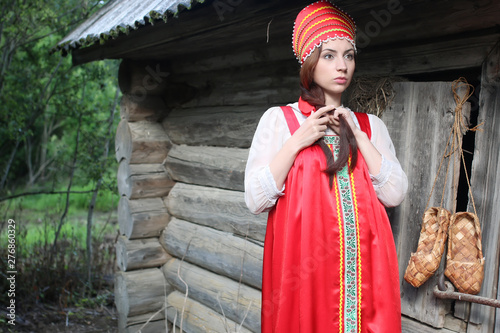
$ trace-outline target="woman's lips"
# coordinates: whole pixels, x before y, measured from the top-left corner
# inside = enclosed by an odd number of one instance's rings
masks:
[[[335,82],[339,84],[345,84],[347,81],[348,80],[344,77],[338,77],[334,79]]]

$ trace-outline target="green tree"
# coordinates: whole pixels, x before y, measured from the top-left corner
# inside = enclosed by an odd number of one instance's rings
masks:
[[[88,276],[90,281],[92,217],[98,191],[104,187],[110,187],[115,193],[115,179],[109,175],[114,159],[107,154],[113,147],[111,138],[117,124],[116,112],[119,96],[116,79],[118,66],[116,61],[99,61],[76,67],[71,64],[71,58],[58,53],[50,55],[50,50],[68,33],[91,14],[104,5],[106,1],[90,0],[0,0],[0,153],[4,158],[0,160],[0,201],[13,195],[26,194],[31,192],[54,193],[65,187],[65,204],[55,231],[55,239],[52,245],[52,253],[56,252],[58,236],[66,219],[73,185],[92,185],[93,198],[89,203],[87,242]]]
[[[112,105],[116,89],[115,77],[116,65],[113,61],[93,63],[78,67],[73,67],[70,58],[58,54],[50,55],[49,50],[68,33],[70,29],[87,17],[102,4],[98,1],[13,0],[2,4],[0,10],[0,114],[2,121],[0,128],[0,152],[5,158],[0,163],[0,191],[18,189],[22,185],[49,184],[48,181],[57,182],[69,174],[68,168],[74,148],[74,137],[78,119],[82,120],[82,139],[100,140],[107,132],[106,122],[109,109]],[[101,156],[102,144],[91,146],[89,140],[84,140],[79,159],[79,176],[87,180],[97,180],[96,167],[103,165],[94,156]]]

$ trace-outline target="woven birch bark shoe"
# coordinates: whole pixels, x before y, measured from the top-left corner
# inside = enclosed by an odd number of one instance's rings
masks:
[[[412,253],[404,276],[405,280],[413,286],[418,288],[439,268],[447,238],[451,212],[447,210],[439,207],[431,207],[425,211],[417,249],[415,253]]]
[[[451,218],[449,232],[449,238],[445,274],[461,293],[476,294],[480,291],[484,275],[484,259],[482,251],[481,232],[478,215],[468,212],[455,213]]]

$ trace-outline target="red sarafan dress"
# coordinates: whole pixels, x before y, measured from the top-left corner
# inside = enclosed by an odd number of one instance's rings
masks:
[[[359,333],[401,333],[401,312],[397,259],[393,237],[388,217],[374,190],[363,155],[358,151],[358,162],[351,172],[347,166],[336,174],[331,189],[328,176],[325,172],[326,159],[319,145],[313,145],[299,153],[288,175],[285,185],[286,191],[269,213],[264,250],[262,304],[262,333],[269,333]],[[290,107],[282,107],[292,135],[299,125]],[[367,114],[355,114],[361,128],[370,136],[370,125]],[[325,136],[325,140],[332,149],[335,157],[338,152],[338,136]]]

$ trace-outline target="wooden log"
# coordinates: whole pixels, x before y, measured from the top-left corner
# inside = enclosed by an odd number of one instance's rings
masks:
[[[173,288],[167,283],[161,270],[156,268],[139,270],[128,272],[123,272],[119,271],[115,273],[115,303],[119,318],[120,325],[126,324],[127,318],[145,314],[153,313],[161,309],[165,302],[165,295],[171,292]]]
[[[163,120],[163,126],[174,144],[218,146],[245,148],[249,148],[259,119],[266,110],[266,106],[254,106],[240,106],[204,107],[188,109],[176,109],[171,112],[168,117]]]
[[[122,119],[118,126],[115,141],[115,146],[116,158],[119,163],[124,158],[131,164],[149,164],[162,163],[167,155],[172,145],[166,133],[163,129],[160,123],[146,121],[134,122],[128,122]]]
[[[117,176],[117,181],[119,193],[121,196],[125,196],[130,199],[161,197],[167,196],[175,183],[169,176],[162,164],[129,164],[126,159],[122,159],[119,165]]]
[[[173,291],[167,298],[168,305],[169,305],[167,313],[169,321],[173,322],[176,326],[180,327],[185,331],[191,333],[219,333],[226,332],[251,333],[253,332],[243,327],[236,329],[239,325],[231,320],[226,318],[221,314],[199,303],[188,298],[186,300],[185,296],[177,291]],[[182,318],[182,326],[181,323],[181,316]]]
[[[157,238],[149,238],[133,240],[129,240],[124,236],[119,236],[116,245],[117,266],[122,271],[128,271],[147,268],[158,267],[166,263],[171,257],[164,249]]]
[[[187,183],[243,191],[244,189],[244,172],[248,155],[248,149],[210,147],[192,146],[180,146],[174,145],[170,151],[165,163],[165,167],[174,180]]]
[[[121,118],[129,122],[146,121],[156,122],[164,118],[168,115],[168,111],[164,101],[161,96],[149,96],[146,98],[138,98],[137,96],[129,94],[124,94],[122,97],[120,110]]]
[[[283,105],[297,100],[300,94],[298,72],[299,66],[293,58],[288,61],[264,64],[260,63],[252,67],[245,68],[227,69],[206,72],[195,75],[176,75],[175,79],[195,88],[198,93],[191,99],[181,103],[182,108],[205,108],[230,106],[238,108],[250,105],[260,107],[264,111],[271,105]],[[230,118],[234,123],[240,122],[238,118]],[[243,79],[234,81],[234,77],[240,77]]]
[[[265,237],[267,218],[267,214],[263,214],[255,215],[250,213],[245,203],[243,192],[237,191],[218,189],[181,183],[177,183],[171,191],[168,197],[164,198],[164,202],[170,214],[180,219],[211,227],[221,231],[224,231],[251,238],[263,242]]]
[[[143,322],[133,325],[132,325],[123,330],[120,330],[120,332],[129,333],[151,333],[168,332],[172,332],[171,324],[167,320],[161,320],[151,321],[146,324],[146,322],[142,323]],[[180,332],[177,329],[176,332]]]
[[[263,247],[261,246],[231,234],[177,219],[173,218],[161,236],[160,241],[165,248],[171,255],[179,258],[183,258],[188,262],[204,268],[215,273],[225,276],[237,281],[241,281],[246,284],[261,289]]]
[[[164,331],[166,324],[170,325],[165,319],[165,311],[160,309],[160,310],[154,312],[142,314],[135,316],[130,316],[122,320],[118,320],[118,326],[119,332],[130,333],[141,333],[148,332],[153,333],[160,332]],[[161,306],[164,307],[166,302]]]
[[[158,237],[167,225],[170,217],[166,208],[160,198],[141,199],[135,200],[130,200],[125,197],[121,197],[119,202],[118,213],[118,217],[120,233],[130,239]]]
[[[239,283],[231,279],[208,271],[186,262],[182,262],[178,259],[172,259],[163,266],[162,270],[168,282],[179,291],[184,294],[186,290],[184,282],[188,285],[189,298],[194,300],[218,312],[222,307],[225,316],[235,322],[240,324],[254,332],[261,332],[260,320],[261,312],[261,291]]]
[[[118,81],[121,93],[135,95],[137,100],[144,99],[152,95],[161,95],[166,91],[168,82],[167,79],[170,75],[167,65],[164,63],[152,61],[137,61],[123,60],[120,65],[118,75]]]

